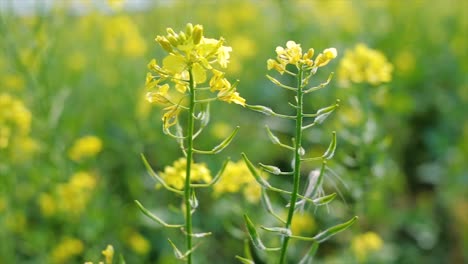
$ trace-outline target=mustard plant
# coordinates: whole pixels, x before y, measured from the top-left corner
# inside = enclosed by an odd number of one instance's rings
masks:
[[[312,237],[303,237],[292,233],[291,228],[292,221],[299,206],[304,203],[310,203],[315,206],[320,206],[328,204],[336,197],[336,193],[325,195],[320,192],[328,160],[334,156],[337,144],[336,132],[332,132],[332,139],[326,151],[319,157],[306,158],[303,146],[303,132],[321,123],[339,106],[339,99],[334,104],[320,109],[315,113],[304,113],[304,96],[326,87],[332,78],[333,73],[330,74],[327,81],[317,86],[309,86],[309,81],[316,73],[318,69],[326,65],[337,56],[336,48],[327,48],[313,59],[314,49],[310,49],[303,54],[301,46],[293,41],[288,41],[285,47],[276,47],[277,59],[268,59],[267,64],[268,70],[275,70],[281,75],[286,74],[295,78],[296,83],[295,87],[284,84],[270,75],[266,76],[273,84],[288,91],[295,93],[295,103],[288,102],[297,114],[291,116],[277,113],[268,107],[259,105],[245,105],[250,109],[271,116],[295,121],[295,134],[291,145],[284,143],[266,126],[266,132],[272,143],[280,147],[288,149],[292,152],[292,170],[285,172],[275,166],[259,163],[259,169],[275,175],[287,175],[292,177],[293,190],[286,190],[272,186],[266,179],[261,177],[256,167],[243,152],[242,157],[257,181],[263,188],[262,198],[266,209],[282,226],[274,227],[260,227],[264,230],[281,236],[281,247],[268,247],[264,245],[254,224],[248,216],[244,215],[246,226],[253,245],[259,250],[268,251],[280,251],[279,263],[287,263],[287,253],[290,240],[294,239],[312,242],[311,247],[307,254],[301,259],[300,263],[305,263],[313,257],[320,244],[335,234],[344,230],[353,224],[357,220],[356,216],[345,222],[331,227]],[[311,161],[320,161],[321,165],[318,176],[310,185],[302,195],[300,192],[301,166],[303,162]],[[287,219],[284,219],[277,214],[271,204],[267,192],[273,192],[289,195]],[[237,256],[238,259],[244,263],[254,263],[249,259]]]
[[[193,25],[189,23],[184,31],[177,33],[169,27],[165,36],[157,36],[155,40],[168,54],[162,61],[162,66],[154,59],[147,65],[150,71],[146,78],[146,88],[150,91],[145,95],[149,102],[164,106],[164,113],[162,117],[163,124],[162,128],[164,133],[178,142],[185,159],[176,161],[173,168],[166,168],[163,177],[155,173],[143,155],[143,160],[149,172],[165,189],[182,197],[182,208],[185,222],[181,224],[169,224],[148,210],[137,200],[136,203],[142,212],[157,222],[168,228],[180,228],[185,237],[186,246],[184,251],[179,250],[177,246],[169,239],[171,245],[177,258],[192,263],[192,254],[198,245],[193,245],[192,239],[205,237],[211,234],[210,232],[194,233],[192,225],[192,216],[199,205],[196,189],[210,187],[218,181],[228,161],[227,159],[215,177],[211,178],[208,170],[202,165],[194,163],[194,155],[211,155],[219,153],[229,145],[238,131],[239,126],[225,139],[218,145],[209,150],[202,150],[195,147],[195,140],[209,123],[210,117],[210,103],[217,100],[245,106],[245,100],[236,92],[237,80],[233,85],[226,79],[225,74],[221,69],[228,65],[232,48],[224,45],[224,38],[216,39],[204,37],[202,25]],[[174,170],[179,170],[184,168],[183,182],[176,183],[166,181],[174,177],[169,177]]]

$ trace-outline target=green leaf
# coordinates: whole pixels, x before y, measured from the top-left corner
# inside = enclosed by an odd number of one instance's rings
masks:
[[[313,202],[316,206],[320,206],[325,205],[329,203],[334,200],[337,195],[336,193],[332,193],[332,194],[321,197],[314,199],[313,198]]]
[[[148,210],[137,200],[135,200],[135,202],[139,208],[143,213],[144,214],[153,220],[157,222],[165,227],[170,228],[180,228],[184,226],[185,225],[169,224],[168,224],[164,221],[155,215],[153,214]]]
[[[277,137],[273,134],[268,126],[265,126],[265,127],[267,131],[268,136],[271,142],[276,145],[281,143],[278,137]]]
[[[119,254],[119,258],[118,263],[121,264],[126,264],[126,262],[122,254]]]
[[[341,101],[337,100],[337,102],[333,105],[319,109],[316,113],[316,116],[314,120],[314,123],[320,124],[336,109],[339,105],[338,103]]]
[[[272,109],[268,107],[260,105],[246,105],[246,107],[254,111],[256,111],[264,114],[268,116],[274,115],[274,113]]]
[[[192,233],[190,234],[186,232],[184,228],[181,228],[181,230],[186,236],[190,236],[196,238],[201,238],[212,235],[212,233],[211,232],[197,233]]]
[[[267,231],[275,233],[279,233],[280,235],[288,237],[292,235],[292,233],[290,229],[282,227],[267,227],[261,226],[261,228]]]
[[[184,257],[184,255],[177,247],[169,238],[168,240],[173,249],[174,254],[177,259],[183,259]]]
[[[313,237],[318,243],[321,243],[327,240],[334,235],[340,232],[345,230],[351,226],[358,218],[359,217],[355,216],[353,218],[346,222],[341,224],[336,225],[320,233]]]
[[[217,154],[218,153],[225,149],[231,142],[237,133],[240,127],[238,125],[233,132],[232,132],[230,136],[229,136],[218,145],[216,146],[212,149],[213,153]]]
[[[248,264],[255,264],[255,262],[249,259],[241,257],[236,255],[235,258],[239,260],[241,263]]]
[[[274,216],[277,220],[284,224],[286,224],[286,221],[284,220],[274,212],[274,211],[269,198],[267,194],[265,189],[262,188],[261,199],[262,202],[268,213],[269,213]]]
[[[325,159],[329,160],[330,159],[333,157],[337,146],[337,138],[336,133],[337,132],[333,131],[332,136],[332,140],[329,145],[329,146],[326,151],[323,155],[322,157]]]
[[[313,258],[315,255],[318,249],[319,245],[319,243],[315,242],[313,242],[312,245],[304,257],[300,260],[299,264],[306,264],[313,260]]]
[[[277,175],[281,174],[281,170],[278,167],[270,165],[266,165],[261,163],[259,163],[260,167],[265,171],[271,173],[275,175]]]
[[[269,248],[265,247],[255,228],[253,223],[252,222],[248,217],[248,216],[244,214],[244,219],[246,224],[247,230],[249,234],[251,240],[255,247],[261,250],[268,251],[276,251],[282,249],[280,248]]]
[[[252,174],[257,182],[258,183],[263,187],[268,189],[271,188],[271,185],[264,179],[259,175],[256,168],[255,167],[247,157],[245,154],[246,153],[241,153],[243,159],[247,166],[249,170]]]
[[[217,183],[221,177],[225,170],[230,160],[230,158],[227,158],[222,165],[220,169],[216,175],[212,180],[210,183],[196,184],[198,183],[191,183],[190,186],[194,188],[200,188],[209,187]]]
[[[141,156],[144,164],[147,170],[150,175],[154,179],[158,182],[166,189],[177,194],[182,195],[184,194],[184,192],[171,187],[161,178],[157,174],[152,168],[150,164],[148,162],[146,158],[142,152]]]

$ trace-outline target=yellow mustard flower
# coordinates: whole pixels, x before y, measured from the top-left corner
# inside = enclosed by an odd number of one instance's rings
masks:
[[[32,117],[31,113],[22,101],[7,93],[0,93],[0,150],[10,148],[16,148],[16,152],[21,151],[22,154],[32,152],[36,149],[34,145],[34,140],[30,138],[31,121]],[[31,150],[27,148],[31,146]]]
[[[217,197],[225,193],[236,193],[242,191],[245,197],[249,202],[254,203],[259,201],[261,196],[261,187],[257,183],[245,163],[246,162],[241,161],[235,162],[229,161],[221,178],[214,186],[214,195]]]
[[[139,233],[135,231],[134,231],[129,234],[129,235],[127,239],[127,242],[131,249],[135,252],[141,255],[145,255],[146,254],[150,251],[151,247],[151,245],[149,241],[143,236]]]
[[[340,84],[344,87],[348,87],[352,83],[368,83],[373,85],[377,85],[391,81],[393,68],[392,64],[388,62],[386,57],[382,52],[368,48],[366,45],[361,43],[357,45],[353,50],[347,50],[339,64],[337,72]]]
[[[74,216],[80,215],[86,208],[87,205],[92,196],[94,190],[97,183],[95,176],[87,172],[78,172],[72,175],[71,179],[67,183],[59,184],[56,188],[56,195],[57,206],[60,211],[67,214]]]
[[[239,104],[245,107],[245,101],[236,90],[236,85],[232,85],[224,76],[224,73],[218,68],[227,68],[230,60],[230,55],[232,48],[224,45],[224,38],[219,39],[207,38],[203,35],[203,27],[200,25],[193,25],[189,23],[184,31],[177,33],[171,28],[167,28],[167,35],[163,36],[157,36],[155,40],[168,54],[162,61],[161,66],[154,58],[148,65],[149,72],[146,77],[145,87],[148,91],[146,97],[148,102],[166,106],[163,120],[169,120],[168,116],[170,116],[174,122],[165,122],[164,126],[166,127],[173,125],[177,122],[177,117],[183,109],[184,97],[187,93],[193,93],[196,91],[189,91],[190,81],[191,77],[193,81],[194,89],[199,85],[206,83],[209,79],[210,91],[217,94],[216,98],[211,98],[231,103]],[[176,91],[171,91],[172,85]],[[179,96],[174,96],[174,92],[179,94]]]
[[[46,193],[42,193],[39,197],[38,203],[42,215],[47,217],[51,216],[56,212],[57,206],[53,196],[50,194]]]
[[[169,185],[175,188],[180,190],[184,188],[186,172],[186,166],[187,162],[185,158],[180,158],[174,162],[171,166],[165,166],[164,171],[159,173],[162,179]],[[204,163],[193,163],[191,167],[191,174],[190,178],[192,182],[208,183],[213,179],[209,170]]]
[[[278,46],[275,51],[277,55],[276,60],[271,59],[267,60],[267,69],[269,70],[273,69],[277,71],[281,74],[287,73],[286,66],[289,65],[294,65],[299,68],[304,66],[313,71],[320,67],[327,65],[332,59],[336,58],[337,54],[337,50],[334,48],[330,48],[326,49],[316,57],[315,61],[312,59],[315,53],[313,48],[310,48],[306,53],[302,53],[302,49],[300,45],[291,40],[286,42],[286,47]]]
[[[304,236],[308,235],[312,235],[315,230],[316,226],[315,220],[314,219],[310,214],[304,213],[300,213],[295,215],[292,221],[291,226],[291,230],[294,235],[300,235]]]
[[[102,143],[101,139],[95,136],[85,136],[81,138],[80,138],[74,142],[74,143],[68,152],[68,156],[74,161],[80,161],[86,158],[93,157],[99,153],[102,149]]]
[[[379,235],[374,232],[368,232],[354,237],[351,243],[351,248],[356,257],[359,262],[365,262],[369,255],[373,253],[377,252],[383,248],[384,243],[382,239]]]
[[[102,251],[102,254],[105,256],[106,264],[112,264],[114,255],[114,249],[112,245],[107,245],[106,249]]]
[[[104,46],[109,52],[121,54],[128,57],[140,57],[145,54],[147,48],[146,44],[139,31],[137,26],[131,17],[124,15],[120,15],[116,16],[111,16],[102,21],[104,24]]]
[[[84,245],[82,241],[78,239],[70,237],[66,237],[52,250],[51,254],[51,258],[53,263],[70,263],[70,260],[79,255],[83,252],[84,248]]]

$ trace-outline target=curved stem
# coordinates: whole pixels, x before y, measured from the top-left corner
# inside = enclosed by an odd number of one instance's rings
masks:
[[[192,195],[193,190],[190,184],[191,182],[191,168],[193,157],[193,149],[194,119],[195,97],[195,88],[192,69],[189,67],[189,93],[190,97],[189,104],[189,109],[187,125],[187,147],[186,154],[187,152],[186,165],[186,173],[184,191],[185,217],[186,244],[187,251],[190,251],[192,248],[192,213],[190,200]],[[192,263],[192,252],[187,257],[187,263],[190,264]]]
[[[297,77],[297,101],[296,124],[296,130],[294,150],[294,166],[293,185],[293,189],[290,201],[290,205],[286,222],[285,228],[289,229],[291,225],[295,209],[299,188],[300,179],[301,157],[300,153],[302,138],[303,107],[303,91],[302,82],[303,70],[304,69],[300,68]],[[282,244],[280,260],[280,264],[286,263],[286,255],[290,237],[284,235]]]

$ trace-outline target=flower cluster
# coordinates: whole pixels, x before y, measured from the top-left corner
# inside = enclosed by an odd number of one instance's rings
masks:
[[[393,66],[387,59],[383,53],[379,51],[371,49],[364,44],[359,44],[352,50],[347,50],[345,53],[343,58],[340,62],[337,73],[340,84],[344,87],[348,87],[352,83],[368,83],[373,85],[377,85],[391,81],[392,76]]]
[[[84,245],[82,241],[78,239],[70,237],[65,237],[53,250],[51,253],[51,257],[52,263],[67,263],[75,257],[79,255],[83,252],[84,248]]]
[[[160,172],[161,178],[169,185],[174,188],[182,190],[184,188],[184,184],[186,175],[186,168],[187,162],[185,158],[180,158],[174,162],[172,166],[167,166],[164,168],[164,172]],[[211,173],[204,163],[193,163],[191,167],[191,174],[190,178],[192,182],[196,182],[207,183],[211,181],[212,179]]]
[[[183,106],[184,96],[188,93],[193,93],[197,92],[197,100],[202,99],[207,101],[216,99],[230,103],[235,103],[244,106],[246,101],[236,91],[236,83],[232,84],[225,78],[225,73],[214,67],[226,68],[229,62],[232,47],[224,46],[224,38],[217,39],[207,38],[203,36],[203,27],[200,25],[193,26],[191,23],[187,24],[185,32],[176,33],[173,29],[167,28],[167,36],[157,36],[155,39],[165,51],[169,53],[162,61],[162,66],[154,59],[147,65],[150,71],[146,78],[146,88],[150,91],[145,95],[149,102],[167,106],[163,116],[164,126],[169,127],[175,124],[180,111],[186,107]],[[207,82],[210,75],[209,84],[209,91],[218,93],[216,98],[201,98],[208,87],[196,87]],[[170,89],[171,85],[175,88],[176,94]],[[195,91],[190,91],[191,84],[194,87]]]
[[[87,172],[82,171],[74,174],[68,182],[57,185],[54,191],[50,193],[42,193],[40,196],[38,201],[41,212],[44,216],[53,216],[57,211],[71,216],[79,216],[86,208],[92,196],[93,192],[97,185],[97,181],[95,176]]]
[[[0,95],[0,150],[8,147],[12,141],[17,140],[22,140],[28,138],[30,130],[31,120],[31,113],[25,106],[21,100],[17,99],[10,95],[6,93]]]
[[[307,52],[303,54],[301,46],[293,41],[288,41],[286,44],[286,48],[279,46],[276,49],[277,56],[276,60],[270,59],[267,62],[267,66],[268,70],[274,69],[281,74],[289,71],[286,68],[287,64],[294,65],[299,68],[304,65],[311,69],[315,68],[315,69],[326,65],[333,59],[337,56],[337,50],[334,48],[330,48],[326,49],[315,58],[315,60],[312,59],[314,55],[314,49],[310,48]]]
[[[92,157],[98,154],[102,149],[102,143],[101,139],[95,136],[85,136],[81,138],[80,138],[74,142],[68,153],[70,159],[77,162],[89,157]]]
[[[361,263],[365,262],[369,255],[378,251],[383,248],[383,241],[379,235],[373,232],[367,232],[365,233],[354,237],[351,243],[351,248],[357,259]]]
[[[236,193],[242,190],[245,197],[249,202],[254,203],[258,202],[260,200],[261,192],[261,187],[257,183],[246,165],[243,161],[233,162],[230,161],[227,165],[223,174],[221,178],[214,187],[214,195],[218,196],[224,193]]]

